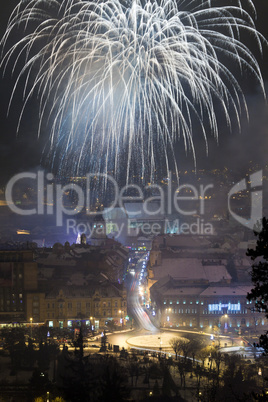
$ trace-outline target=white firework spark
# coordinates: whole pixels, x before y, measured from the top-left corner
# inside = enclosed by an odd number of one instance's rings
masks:
[[[261,50],[263,37],[256,31],[252,17],[243,9],[239,0],[229,6],[213,6],[211,0],[135,0],[131,1],[109,0],[85,1],[79,0],[22,0],[11,15],[2,43],[4,50],[2,64],[5,69],[14,62],[13,72],[23,62],[15,83],[11,101],[17,88],[22,80],[24,87],[24,104],[21,117],[28,102],[34,95],[38,95],[40,106],[40,131],[44,119],[49,118],[51,123],[50,142],[51,155],[62,158],[62,166],[71,165],[73,172],[88,168],[104,172],[112,168],[116,171],[121,167],[129,174],[133,162],[139,163],[141,174],[147,170],[154,172],[158,151],[164,155],[168,169],[170,152],[168,151],[179,138],[183,139],[185,150],[191,150],[195,156],[193,136],[193,121],[197,122],[207,143],[206,129],[218,139],[219,125],[219,110],[229,128],[234,122],[240,126],[241,112],[247,113],[246,101],[236,75],[246,71],[256,78],[263,90],[263,83],[258,63],[249,49],[240,39],[240,34],[249,33]],[[24,33],[15,44],[10,44],[10,37],[20,31]],[[226,61],[234,65],[236,73],[232,73],[226,65]],[[247,5],[255,12],[252,1],[246,0]]]

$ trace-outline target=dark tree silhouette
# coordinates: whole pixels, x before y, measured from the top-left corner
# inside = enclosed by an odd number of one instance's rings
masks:
[[[252,282],[254,286],[251,291],[247,296],[247,300],[256,302],[255,303],[253,308],[260,312],[264,312],[268,319],[268,220],[264,217],[262,220],[262,227],[259,233],[254,231],[254,235],[257,236],[257,242],[256,249],[248,249],[246,255],[251,257],[251,260],[255,262],[252,265],[251,276]],[[264,349],[267,354],[268,350],[268,330],[265,334],[261,335],[260,340],[260,344]]]
[[[235,260],[234,255],[230,254],[228,258],[227,259],[227,263],[226,268],[228,272],[231,276],[232,278],[232,282],[237,282],[238,280],[236,268],[235,264]]]

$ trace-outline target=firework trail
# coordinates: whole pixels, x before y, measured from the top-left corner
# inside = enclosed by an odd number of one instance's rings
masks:
[[[39,135],[45,121],[49,121],[49,155],[52,161],[60,159],[60,169],[70,168],[74,173],[89,170],[99,172],[125,170],[128,177],[133,164],[138,164],[142,176],[147,171],[152,175],[157,165],[159,155],[165,158],[167,170],[175,141],[182,139],[185,149],[195,154],[193,131],[197,123],[207,146],[207,132],[212,133],[217,140],[219,132],[219,120],[224,116],[225,124],[231,129],[234,124],[239,127],[242,112],[247,114],[246,101],[238,80],[244,71],[257,81],[264,91],[260,69],[255,57],[241,39],[241,35],[250,35],[261,51],[264,38],[256,31],[253,19],[255,11],[251,0],[245,1],[247,8],[251,8],[250,14],[242,8],[240,1],[228,6],[214,6],[212,1],[198,0],[174,0],[92,1],[70,0],[22,0],[11,15],[6,32],[2,40],[3,55],[2,64],[4,72],[11,64],[16,75],[16,80],[10,104],[18,87],[24,85],[24,100],[18,129],[27,103],[34,97],[38,97],[40,107],[39,122]],[[234,73],[229,69],[229,65],[235,66]],[[14,43],[11,39],[19,36]]]

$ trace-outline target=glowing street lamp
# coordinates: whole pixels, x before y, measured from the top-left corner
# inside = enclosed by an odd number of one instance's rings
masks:
[[[32,337],[32,328],[33,318],[31,316],[30,320],[31,326],[31,339]]]
[[[122,310],[117,311],[119,312],[121,318],[120,319],[121,325],[123,329],[123,320],[122,316],[123,312]]]
[[[228,313],[224,314],[224,331],[226,334],[228,327],[228,314],[226,314]]]

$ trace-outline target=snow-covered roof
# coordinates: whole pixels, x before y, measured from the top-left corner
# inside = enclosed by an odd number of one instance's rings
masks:
[[[181,287],[177,288],[170,288],[163,292],[163,296],[180,296],[186,295],[184,296],[191,295],[198,295],[202,292],[204,288],[198,287]]]
[[[246,296],[248,292],[252,289],[252,286],[248,286],[246,285],[244,286],[211,286],[207,288],[202,292],[200,296],[214,296],[212,295],[219,296]]]
[[[188,280],[205,280],[209,282],[218,282],[222,280],[231,280],[231,277],[224,265],[203,265],[201,259],[193,258],[167,258],[162,260],[161,266],[157,266],[152,268],[154,273],[154,278],[157,280],[169,274],[173,279]]]

